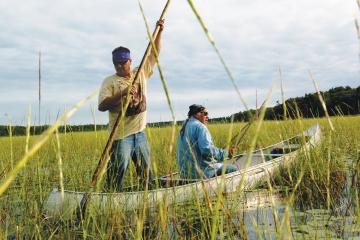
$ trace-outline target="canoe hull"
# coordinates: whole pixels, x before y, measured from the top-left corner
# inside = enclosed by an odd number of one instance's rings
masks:
[[[224,193],[239,192],[249,189],[261,179],[273,173],[280,165],[289,163],[294,160],[297,154],[308,150],[311,146],[315,146],[320,140],[320,127],[316,125],[303,133],[302,136],[309,136],[308,141],[300,148],[295,151],[282,155],[270,161],[264,161],[264,148],[253,152],[253,157],[261,155],[263,159],[261,163],[240,170],[226,175],[200,181],[180,186],[163,188],[148,191],[112,193],[92,193],[89,204],[89,208],[100,211],[128,211],[136,209],[140,209],[145,205],[149,208],[162,204],[184,203],[192,199],[200,199],[206,196],[214,196],[218,195],[220,191]],[[53,189],[44,206],[44,214],[50,217],[58,217],[67,218],[72,216],[78,206],[84,194],[83,192],[67,191],[62,192],[57,189]],[[271,147],[284,145],[284,141],[269,147]],[[246,159],[249,156],[242,154],[240,160]]]

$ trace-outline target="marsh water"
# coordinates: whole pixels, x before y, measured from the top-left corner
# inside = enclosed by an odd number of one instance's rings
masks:
[[[288,206],[285,199],[281,194],[273,193],[270,194],[268,190],[257,190],[245,193],[245,197],[241,202],[233,200],[231,204],[238,204],[240,205],[236,210],[231,212],[231,219],[224,222],[224,231],[219,233],[216,239],[316,239],[360,239],[360,223],[358,217],[351,206],[344,202],[342,209],[337,209],[336,212],[324,209],[314,209],[302,211],[296,210]],[[170,234],[172,239],[193,238],[207,239],[206,232],[203,228],[203,220],[198,216],[194,215],[190,232],[188,224],[179,224],[181,227],[170,224]],[[234,206],[227,206],[228,209],[234,209]],[[188,214],[187,219],[190,219]]]
[[[230,219],[224,223],[232,227],[224,227],[224,231],[217,234],[217,239],[360,239],[360,223],[359,202],[356,202],[358,198],[354,195],[353,188],[354,172],[348,170],[346,178],[347,183],[343,191],[342,197],[335,208],[327,209],[315,207],[307,210],[299,210],[301,207],[293,207],[288,202],[289,198],[285,197],[281,191],[257,190],[246,192],[240,197],[236,195],[234,199],[228,198],[226,209],[232,209]],[[207,239],[202,228],[202,220],[198,216],[194,216],[193,229],[188,237],[192,238],[198,233],[200,239]],[[184,238],[178,231],[173,230],[172,235],[174,239]],[[348,164],[353,163],[349,159]],[[224,212],[224,215],[228,214]]]

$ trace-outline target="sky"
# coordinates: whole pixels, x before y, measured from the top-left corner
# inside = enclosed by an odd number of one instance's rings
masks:
[[[41,50],[42,98],[40,124],[50,124],[77,102],[99,88],[104,78],[114,73],[110,52],[119,45],[128,47],[131,51],[134,66],[139,65],[149,40],[137,0],[52,1],[38,0],[26,2],[19,0],[0,0],[0,125],[15,124],[25,126],[29,112],[32,124],[38,124],[38,55]],[[355,0],[279,0],[275,1],[261,0],[193,0],[194,4],[204,21],[233,76],[242,96],[249,107],[255,108],[257,91],[259,105],[264,99],[273,84],[274,88],[269,104],[274,105],[281,97],[279,68],[281,69],[286,99],[315,91],[309,75],[310,70],[322,91],[338,86],[360,86],[359,42],[357,38],[354,22],[360,12]],[[206,105],[211,117],[227,116],[245,109],[220,61],[186,0],[172,0],[166,16],[160,58],[177,120],[185,120],[189,105],[196,103]],[[148,122],[171,121],[171,115],[157,69],[154,67],[154,73],[148,84]],[[69,124],[108,123],[107,113],[97,111],[97,95],[70,118]],[[149,25],[153,28],[165,4],[165,0],[141,0]]]

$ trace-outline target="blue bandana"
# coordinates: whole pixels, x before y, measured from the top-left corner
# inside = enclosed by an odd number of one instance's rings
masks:
[[[113,53],[112,56],[113,62],[122,62],[130,59],[130,54],[129,52],[125,52],[117,51]]]

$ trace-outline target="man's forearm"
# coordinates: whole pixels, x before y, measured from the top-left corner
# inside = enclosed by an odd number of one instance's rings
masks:
[[[100,103],[98,107],[99,111],[104,111],[111,110],[117,107],[121,104],[122,98],[128,94],[128,88],[127,88],[123,90],[118,92],[114,95],[106,98]]]
[[[156,47],[157,52],[158,54],[160,53],[161,45],[161,40],[162,30],[160,30],[154,42],[154,43]]]
[[[157,35],[155,41],[154,39],[154,43],[156,50],[157,54],[161,53],[160,52],[161,46],[161,39],[162,31],[164,31],[160,29]],[[154,49],[152,49],[149,57],[149,60],[152,67],[155,65],[156,61],[156,57]]]

